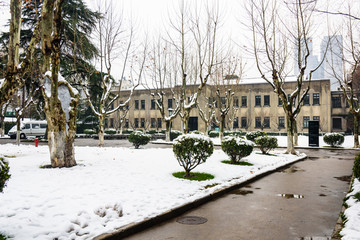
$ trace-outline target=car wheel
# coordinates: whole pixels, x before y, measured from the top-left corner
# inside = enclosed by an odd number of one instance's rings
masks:
[[[20,134],[20,139],[26,139],[26,135],[23,133]]]

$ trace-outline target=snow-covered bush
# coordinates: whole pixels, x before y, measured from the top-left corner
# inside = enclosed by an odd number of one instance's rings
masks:
[[[266,154],[273,149],[277,147],[278,147],[278,141],[276,137],[262,136],[255,138],[255,142],[257,146],[258,145],[262,153],[262,154]]]
[[[141,131],[135,131],[129,135],[128,140],[130,142],[134,145],[135,149],[138,149],[140,145],[144,145],[148,144],[151,139],[151,135],[144,133]]]
[[[242,131],[224,131],[224,136],[238,136],[238,137],[242,136]]]
[[[84,129],[84,133],[87,134],[94,134],[97,132],[93,129]]]
[[[208,135],[210,135],[208,136],[212,138],[219,137],[219,132],[215,131],[209,131]]]
[[[265,136],[267,135],[266,132],[262,131],[252,131],[254,132],[250,132],[246,133],[246,139],[251,141],[254,142],[256,138],[261,136]]]
[[[329,145],[333,147],[340,146],[343,144],[344,140],[344,136],[342,134],[338,133],[326,133],[323,138],[324,142]]]
[[[236,163],[236,162],[241,160],[241,158],[245,157],[251,154],[253,150],[253,143],[247,140],[234,136],[227,136],[225,137],[224,137],[221,143],[221,147],[224,152],[230,157],[231,163]]]
[[[0,191],[1,193],[6,185],[6,181],[7,182],[11,175],[9,173],[9,169],[8,162],[7,162],[2,158],[0,156]]]
[[[182,135],[182,132],[177,130],[171,130],[170,135],[170,140],[176,139],[178,136]]]
[[[116,130],[111,128],[109,129],[105,129],[105,133],[108,134],[116,134]]]
[[[185,134],[178,137],[174,140],[173,147],[173,151],[175,155],[180,166],[184,168],[186,173],[185,177],[190,177],[190,171],[194,169],[198,165],[207,161],[205,160],[212,155],[214,147],[213,148],[213,143],[210,138],[201,134],[195,134],[191,133],[189,134]]]
[[[360,179],[360,152],[355,158],[355,159],[353,167],[353,171],[354,177],[358,179],[359,181]]]
[[[195,134],[199,134],[204,135],[203,132],[196,130],[192,131],[191,133]]]

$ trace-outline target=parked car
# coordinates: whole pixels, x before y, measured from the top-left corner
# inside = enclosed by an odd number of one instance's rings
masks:
[[[47,126],[47,122],[44,120],[31,120],[29,121],[28,121],[21,123],[20,138],[23,139],[30,137],[44,137],[46,133]],[[16,132],[17,130],[16,125],[9,130],[8,134],[10,137],[11,138],[16,138]]]

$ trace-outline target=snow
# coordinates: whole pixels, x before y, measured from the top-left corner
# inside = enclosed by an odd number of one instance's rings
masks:
[[[0,89],[5,81],[5,79],[3,78],[1,79],[0,80]]]
[[[353,197],[354,194],[359,193],[360,193],[360,180],[355,178],[353,184],[353,191],[352,191],[346,195],[350,198],[346,201],[346,202],[349,207],[345,210],[344,214],[346,215],[347,221],[344,227],[340,233],[343,237],[340,239],[345,240],[350,240],[359,239],[360,237],[360,201],[359,201]]]
[[[45,74],[44,81],[45,94],[49,99],[51,96],[51,73],[52,75],[51,71],[47,71]]]
[[[194,171],[205,172],[215,175],[215,179],[199,182],[173,178],[172,173],[183,170],[178,164],[171,148],[165,149],[152,148],[148,149],[120,148],[75,147],[78,166],[58,169],[44,168],[38,166],[49,164],[49,151],[47,146],[36,147],[28,145],[15,146],[11,144],[1,145],[1,154],[9,163],[11,177],[6,188],[0,196],[0,229],[4,234],[12,236],[16,239],[89,239],[106,232],[111,232],[119,227],[153,217],[166,211],[208,195],[219,189],[239,183],[265,172],[295,161],[304,155],[283,155],[282,150],[272,152],[275,156],[258,155],[254,152],[246,158],[254,166],[238,166],[220,163],[229,157],[220,150],[216,150],[206,163],[198,166]],[[216,184],[209,188],[204,186]]]

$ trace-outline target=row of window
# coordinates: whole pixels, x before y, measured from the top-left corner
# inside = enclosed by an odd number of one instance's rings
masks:
[[[270,117],[264,117],[262,121],[261,117],[255,117],[255,128],[262,128],[260,129],[267,128],[271,128],[270,121]],[[285,117],[281,116],[277,118],[279,119],[278,120],[277,127],[278,129],[282,129],[285,128]],[[249,123],[247,117],[241,117],[241,128],[247,128]],[[310,117],[308,116],[304,116],[303,119],[303,126],[304,128],[308,128],[309,126]],[[234,119],[233,128],[239,128],[239,120],[237,117]],[[316,121],[320,121],[320,117],[318,116],[313,116],[313,120]]]
[[[146,103],[145,100],[134,100],[134,104],[135,106],[133,107],[137,110],[142,109],[140,110],[145,110]],[[156,103],[155,101],[157,100],[151,99],[151,102],[150,109],[153,110],[157,109]],[[168,109],[174,108],[173,107],[173,99],[168,99]]]

